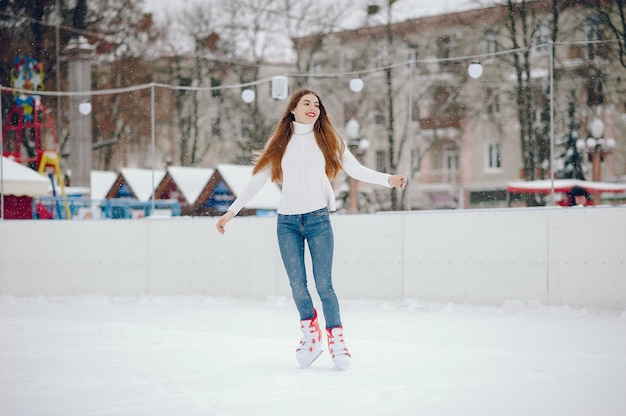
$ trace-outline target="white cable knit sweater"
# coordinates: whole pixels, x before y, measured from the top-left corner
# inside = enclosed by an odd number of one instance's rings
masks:
[[[306,124],[293,122],[294,133],[288,144],[282,159],[283,181],[281,199],[277,210],[279,214],[288,215],[308,213],[326,207],[331,211],[336,210],[334,192],[325,171],[325,159],[315,140],[313,130],[314,124]],[[347,174],[358,180],[391,188],[388,180],[391,175],[378,172],[361,165],[347,147],[342,157],[342,166]],[[253,175],[241,193],[229,208],[235,215],[255,196],[271,177],[271,166]]]

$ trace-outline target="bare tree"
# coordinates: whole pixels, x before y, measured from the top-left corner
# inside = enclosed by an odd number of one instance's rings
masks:
[[[231,103],[231,107],[244,115],[241,128],[242,140],[239,144],[245,156],[262,148],[275,126],[275,120],[268,116],[267,105],[263,105],[263,99],[259,96],[257,86],[254,82],[260,78],[262,65],[279,65],[289,63],[293,57],[298,74],[308,74],[315,62],[314,56],[323,47],[325,36],[334,30],[345,9],[342,5],[336,4],[321,8],[317,2],[310,0],[234,0],[223,6],[227,15],[221,32],[225,38],[224,50],[227,55],[231,70],[238,75],[240,83],[256,92],[254,100],[249,104],[242,104],[237,94],[235,102]],[[306,34],[314,46],[305,53],[299,53],[291,56],[294,41]],[[307,75],[293,77],[297,88],[311,81]]]
[[[604,22],[618,41],[619,49],[619,60],[622,67],[626,68],[626,12],[624,0],[609,0],[605,1],[598,1],[593,7],[599,14]]]
[[[233,126],[240,135],[239,146],[243,154],[240,160],[249,162],[249,155],[253,152],[261,149],[269,136],[274,125],[273,121],[269,120],[262,104],[263,101],[254,82],[260,78],[262,65],[269,61],[272,53],[280,41],[280,31],[278,30],[284,18],[281,14],[279,0],[235,0],[227,4],[225,8],[226,18],[222,29],[226,36],[228,45],[225,49],[226,56],[230,62],[230,69],[237,77],[240,84],[249,85],[238,90],[233,97],[232,108],[244,116],[239,118],[241,125]],[[250,89],[255,92],[254,99],[250,104],[243,103],[238,94],[244,89]]]
[[[513,59],[512,64],[515,71],[516,81],[515,97],[519,122],[519,132],[522,163],[526,180],[531,180],[546,177],[549,167],[549,118],[550,104],[548,98],[548,83],[543,85],[536,83],[531,75],[531,51],[535,44],[537,37],[537,30],[542,30],[538,15],[551,17],[550,35],[552,52],[554,55],[554,45],[558,32],[559,4],[558,0],[543,1],[536,3],[530,3],[525,0],[518,2],[507,0],[507,24],[513,48]],[[530,205],[541,204],[540,201],[530,200]]]
[[[85,35],[97,48],[99,63],[92,87],[98,89],[118,88],[147,83],[153,80],[152,70],[146,59],[148,48],[159,36],[150,16],[140,13],[141,2],[126,0],[110,0],[105,4],[94,1],[87,3],[87,12],[84,17]],[[150,92],[147,88],[123,94],[100,95],[92,97],[94,122],[93,123],[94,149],[94,168],[111,169],[133,164],[143,168],[147,163],[147,156],[150,143]]]
[[[313,0],[307,0],[306,2],[290,0],[282,0],[285,12],[284,16],[286,24],[286,34],[294,42],[294,46],[297,52],[295,64],[296,69],[301,76],[295,78],[297,86],[301,87],[312,79],[305,74],[315,75],[315,66],[319,64],[318,56],[327,45],[327,41],[332,32],[337,30],[341,21],[345,18],[351,9],[340,2],[324,7],[315,7],[317,2]]]
[[[223,117],[216,116],[215,120],[205,120],[212,109],[219,114],[223,98],[220,91],[208,92],[208,88],[216,78],[214,74],[224,72],[217,52],[219,37],[217,33],[216,12],[213,3],[207,4],[194,4],[167,23],[169,29],[177,34],[168,45],[171,52],[170,82],[182,88],[172,92],[176,117],[176,125],[179,133],[178,156],[180,166],[194,166],[200,163],[209,150],[213,139],[221,139],[221,137],[213,137],[214,133],[220,131],[219,125],[207,130],[202,128],[212,122],[220,124]],[[185,46],[181,46],[180,36],[184,36]]]

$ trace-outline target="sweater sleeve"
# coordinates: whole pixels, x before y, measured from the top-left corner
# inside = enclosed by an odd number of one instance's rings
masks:
[[[242,191],[231,205],[228,210],[233,212],[236,216],[244,206],[261,190],[271,177],[271,167],[269,167],[253,175]]]
[[[360,181],[392,188],[388,180],[391,175],[379,172],[366,167],[359,163],[355,156],[346,148],[342,157],[342,166],[345,172],[351,177]]]

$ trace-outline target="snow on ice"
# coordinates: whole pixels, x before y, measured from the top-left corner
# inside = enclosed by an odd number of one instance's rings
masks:
[[[52,298],[19,298],[4,296],[0,298],[0,414],[13,416],[170,415],[420,415],[514,415],[623,416],[626,410],[626,313],[590,311],[510,302],[499,308],[402,302],[343,301],[342,305],[346,339],[354,361],[349,371],[336,371],[326,351],[309,369],[299,369],[294,354],[300,335],[297,313],[290,299],[279,298],[261,302],[195,297],[166,297],[114,298],[95,296]]]

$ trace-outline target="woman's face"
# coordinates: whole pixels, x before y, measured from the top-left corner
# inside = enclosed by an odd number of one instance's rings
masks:
[[[320,115],[319,100],[315,94],[304,94],[300,99],[294,110],[290,111],[294,116],[296,122],[306,124],[312,124],[316,122]]]

